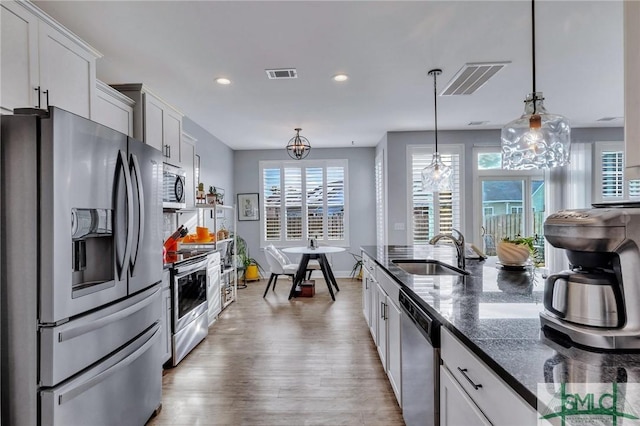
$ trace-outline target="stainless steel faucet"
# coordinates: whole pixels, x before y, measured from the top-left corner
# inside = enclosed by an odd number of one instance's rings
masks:
[[[457,252],[457,261],[459,269],[465,270],[466,263],[465,262],[465,242],[463,234],[458,230],[452,228],[452,234],[439,234],[435,236],[429,240],[429,244],[435,245],[435,244],[442,239],[448,239],[453,242]],[[454,231],[458,236],[457,238],[452,235]]]

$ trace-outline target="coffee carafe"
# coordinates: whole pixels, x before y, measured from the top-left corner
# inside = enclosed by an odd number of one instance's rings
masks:
[[[618,328],[624,324],[624,309],[620,292],[620,288],[613,273],[583,271],[564,271],[550,276],[546,279],[544,294],[544,306],[546,310],[561,319],[578,325],[605,328]]]
[[[640,252],[638,246],[640,242],[640,203],[622,206],[602,205],[592,209],[566,210],[552,214],[545,220],[544,229],[545,238],[552,246],[564,249],[571,266],[570,270],[551,275],[546,279],[544,294],[544,310],[540,315],[543,331],[554,333],[581,346],[610,350],[625,349],[640,349]]]

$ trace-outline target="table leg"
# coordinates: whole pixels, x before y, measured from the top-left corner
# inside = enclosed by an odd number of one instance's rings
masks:
[[[330,265],[324,254],[320,260],[321,263],[324,262],[331,282],[337,291],[340,291]]]
[[[335,301],[335,297],[333,292],[332,285],[328,271],[330,271],[330,268],[327,268],[327,263],[325,255],[321,254],[319,255],[318,256],[320,265],[322,273],[327,284],[329,292],[333,301]]]
[[[296,272],[292,285],[289,296],[289,300],[294,296],[296,287],[304,281],[305,274],[306,270],[310,257],[311,256],[307,254],[303,254],[297,271]]]

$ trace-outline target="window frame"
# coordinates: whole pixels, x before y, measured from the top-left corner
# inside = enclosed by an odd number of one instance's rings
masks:
[[[594,168],[592,188],[592,196],[593,202],[605,202],[626,200],[631,199],[637,201],[639,197],[630,195],[630,183],[632,180],[627,179],[625,171],[625,145],[623,141],[602,141],[594,143]],[[620,171],[622,178],[622,192],[621,196],[611,196],[607,197],[603,196],[603,154],[606,152],[622,153],[621,169]]]
[[[472,167],[474,179],[474,187],[472,201],[473,205],[474,219],[472,225],[473,239],[474,243],[481,244],[483,240],[482,231],[482,221],[480,220],[483,216],[482,197],[482,183],[486,180],[523,180],[525,185],[524,193],[529,194],[534,180],[540,180],[544,181],[545,191],[549,191],[548,180],[543,170],[508,170],[500,168],[492,169],[478,169],[478,156],[483,153],[501,153],[501,146],[475,146],[472,151]],[[531,197],[524,197],[524,203],[522,207],[524,210],[524,220],[525,226],[533,227],[534,220]],[[525,229],[525,233],[530,232]]]
[[[412,144],[407,146],[406,151],[406,158],[407,172],[406,176],[407,188],[407,195],[406,236],[408,244],[414,244],[413,213],[413,154],[422,154],[432,156],[435,149],[435,144]],[[465,177],[465,161],[464,157],[465,151],[465,144],[445,144],[439,145],[438,153],[446,155],[458,155],[459,160],[458,169],[459,180],[458,185],[459,196],[457,201],[459,206],[458,219],[460,223],[457,226],[454,222],[453,227],[465,234],[464,224],[465,222],[465,193],[464,189]],[[438,209],[439,201],[434,198],[434,211],[438,215]],[[451,215],[455,216],[455,212]]]
[[[340,240],[328,239],[328,231],[327,214],[323,222],[324,238],[317,238],[317,243],[341,247],[349,247],[350,242],[349,231],[349,172],[347,159],[329,159],[325,160],[265,160],[259,161],[259,189],[263,202],[261,207],[260,226],[260,247],[263,248],[272,244],[277,247],[306,245],[309,237],[308,232],[307,200],[306,173],[306,168],[323,168],[323,204],[326,210],[328,205],[327,190],[327,168],[334,167],[342,167],[344,171],[343,187],[344,191],[343,217],[344,231],[344,238]],[[303,221],[302,226],[302,236],[300,240],[286,240],[286,221],[281,220],[281,240],[266,240],[265,236],[266,216],[266,201],[264,189],[264,169],[280,169],[280,186],[284,185],[284,168],[297,168],[301,169],[302,194],[301,199],[301,207]],[[281,203],[281,216],[285,216],[284,193],[281,188],[283,196]]]

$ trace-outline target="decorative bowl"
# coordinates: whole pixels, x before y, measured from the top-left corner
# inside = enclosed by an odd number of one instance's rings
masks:
[[[504,265],[513,266],[519,266],[527,264],[530,254],[529,248],[525,245],[502,241],[496,245],[496,250],[499,261]]]

